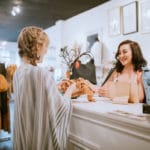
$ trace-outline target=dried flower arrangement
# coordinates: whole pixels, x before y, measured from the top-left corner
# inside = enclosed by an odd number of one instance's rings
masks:
[[[75,59],[79,56],[81,52],[80,48],[70,49],[66,46],[65,47],[60,49],[60,57],[64,58],[62,59],[62,63],[65,63],[70,71],[71,71],[71,66]]]

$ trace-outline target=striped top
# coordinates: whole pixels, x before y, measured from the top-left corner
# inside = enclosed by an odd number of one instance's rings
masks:
[[[22,64],[16,71],[14,77],[14,93],[15,97],[14,118],[14,150],[64,150],[66,146],[68,130],[71,112],[71,104],[69,99],[61,95],[58,90],[55,82],[50,72],[44,69],[37,66],[33,66],[29,64]]]

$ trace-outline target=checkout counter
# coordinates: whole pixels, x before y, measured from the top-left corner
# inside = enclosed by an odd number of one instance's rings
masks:
[[[142,108],[142,104],[138,103],[131,104],[115,104],[107,98],[95,96],[96,102],[88,102],[86,96],[82,96],[76,99],[72,99],[73,107],[72,116],[70,126],[69,139],[68,146],[68,150],[150,150],[150,114],[143,114]]]

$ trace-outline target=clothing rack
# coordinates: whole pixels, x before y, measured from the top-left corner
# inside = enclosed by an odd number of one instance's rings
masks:
[[[0,142],[2,142],[6,141],[11,140],[11,134],[9,133],[9,129],[7,133],[5,130],[1,129],[0,130]],[[6,76],[6,72],[5,63],[0,62],[0,74],[1,74],[5,76]],[[4,92],[3,94],[5,94]],[[7,128],[6,129],[7,131]]]

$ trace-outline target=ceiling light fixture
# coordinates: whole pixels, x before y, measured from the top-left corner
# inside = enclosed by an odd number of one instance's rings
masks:
[[[11,12],[12,16],[15,16],[20,13],[21,9],[20,11],[20,6],[18,5],[13,7]]]

